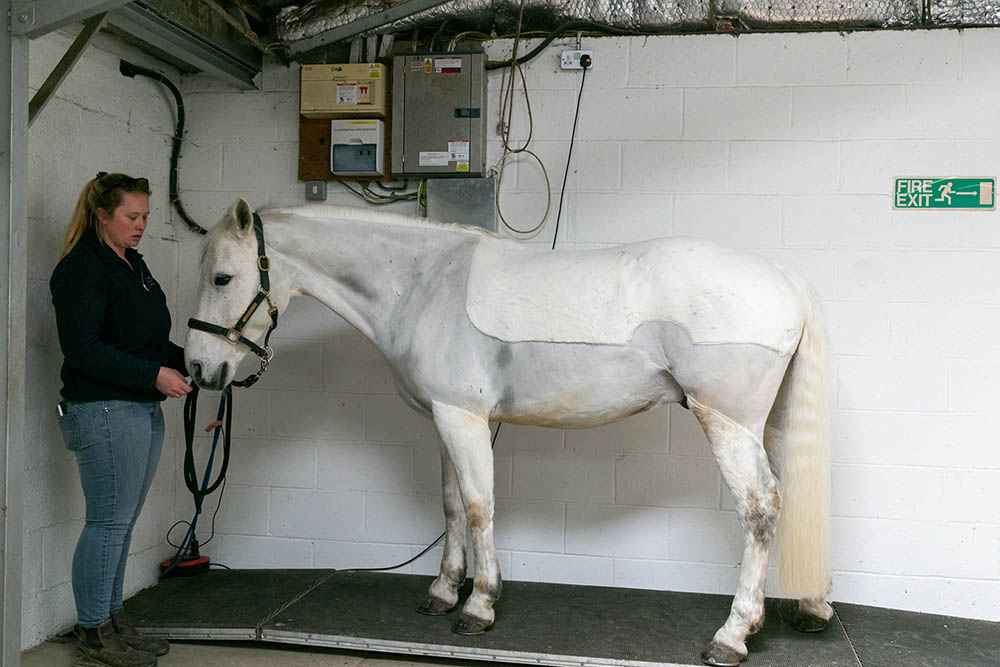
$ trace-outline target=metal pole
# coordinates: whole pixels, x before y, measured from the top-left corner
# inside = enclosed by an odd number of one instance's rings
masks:
[[[18,667],[20,663],[21,634],[23,520],[23,461],[25,420],[26,338],[26,259],[28,95],[28,38],[13,32],[10,20],[12,0],[0,0],[0,16],[4,17],[0,41],[0,108],[10,109],[8,126],[0,139],[0,323],[6,342],[0,345],[0,432],[4,436],[0,448],[0,545],[0,589],[3,595],[0,609],[0,663],[7,667]]]

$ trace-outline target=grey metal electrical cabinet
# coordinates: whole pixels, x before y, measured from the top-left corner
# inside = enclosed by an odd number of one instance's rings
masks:
[[[393,62],[393,76],[391,172],[394,177],[481,177],[485,172],[486,120],[486,94],[485,53],[453,53],[410,54],[395,56]]]

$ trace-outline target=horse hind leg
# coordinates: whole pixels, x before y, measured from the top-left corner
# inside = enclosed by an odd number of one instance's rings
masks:
[[[462,499],[457,472],[446,447],[442,443],[441,450],[443,498],[446,531],[444,549],[439,574],[432,583],[417,611],[427,615],[443,615],[451,611],[457,605],[459,588],[466,578],[466,547],[467,519]]]
[[[475,576],[473,590],[463,607],[461,616],[452,629],[458,634],[471,635],[484,633],[493,623],[495,618],[494,604],[500,597],[502,585],[499,567],[496,556],[494,536],[494,482],[493,455],[490,445],[490,432],[487,419],[473,414],[463,409],[434,402],[433,417],[447,452],[453,464],[472,537],[475,562]]]
[[[797,609],[792,622],[793,627],[797,630],[803,632],[818,632],[825,629],[833,615],[833,610],[830,604],[826,602],[824,598],[803,598],[798,601]]]
[[[729,616],[702,653],[702,659],[706,664],[718,666],[735,666],[747,657],[746,637],[762,628],[764,617],[764,596],[768,559],[780,506],[780,500],[775,477],[772,472],[760,436],[723,414],[698,402],[689,396],[689,403],[705,432],[736,505],[738,516],[745,533],[745,544],[737,589]]]

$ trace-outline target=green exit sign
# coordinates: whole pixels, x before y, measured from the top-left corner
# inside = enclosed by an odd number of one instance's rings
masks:
[[[895,179],[893,194],[893,209],[966,209],[993,210],[996,206],[996,178],[954,178],[909,177]]]

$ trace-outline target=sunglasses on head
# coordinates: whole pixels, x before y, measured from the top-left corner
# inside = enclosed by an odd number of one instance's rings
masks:
[[[96,178],[104,188],[109,189],[120,187],[128,191],[135,191],[148,192],[149,188],[149,181],[145,178],[133,178],[120,173],[110,174],[108,172],[102,171],[97,173]]]

